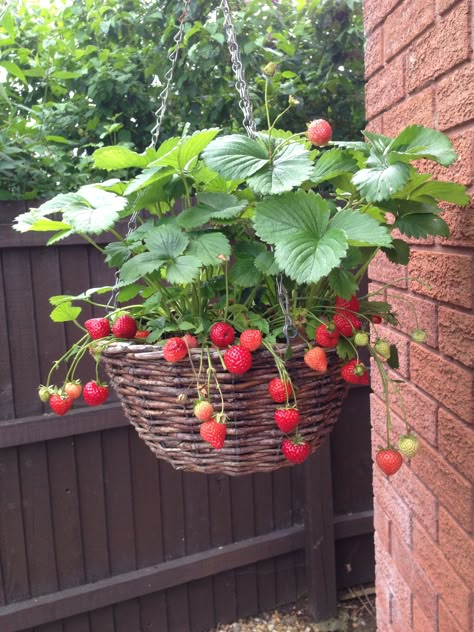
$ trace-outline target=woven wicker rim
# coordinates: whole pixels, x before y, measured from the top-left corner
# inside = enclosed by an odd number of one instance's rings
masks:
[[[174,364],[164,361],[162,347],[130,341],[110,344],[102,352],[101,361],[121,402],[125,414],[145,442],[157,457],[165,459],[175,468],[190,471],[235,475],[271,471],[290,464],[281,452],[281,444],[285,436],[275,424],[274,410],[285,405],[273,402],[268,393],[268,382],[278,375],[273,358],[266,349],[254,351],[252,368],[242,376],[232,375],[223,369],[218,350],[210,349],[210,356],[225,400],[225,411],[229,418],[225,443],[221,450],[216,450],[203,441],[199,433],[200,422],[193,414],[193,406],[197,396],[195,374],[188,358]],[[340,376],[340,363],[334,351],[328,351],[328,372],[319,376],[302,361],[307,345],[297,344],[292,347],[293,356],[285,362],[296,390],[301,419],[298,430],[314,452],[331,430],[338,418],[348,385]],[[210,399],[216,410],[220,410],[220,398],[215,388],[211,386]],[[202,349],[191,349],[191,361],[196,369],[199,365]],[[275,349],[283,356],[287,346],[281,345]],[[204,376],[207,368],[207,356],[203,354]]]

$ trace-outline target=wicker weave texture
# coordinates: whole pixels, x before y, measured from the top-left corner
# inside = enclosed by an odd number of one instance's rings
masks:
[[[162,347],[131,342],[110,344],[102,353],[101,361],[121,402],[124,412],[141,437],[157,457],[167,460],[174,468],[189,471],[237,475],[271,471],[290,464],[280,450],[284,435],[274,422],[274,410],[283,404],[276,404],[268,395],[268,381],[279,376],[271,354],[263,349],[253,353],[253,367],[242,376],[232,375],[223,368],[217,350],[210,350],[211,359],[225,401],[225,412],[229,418],[225,443],[220,451],[203,441],[199,433],[200,422],[193,414],[193,405],[197,397],[195,373],[189,359],[173,364],[164,361]],[[338,418],[348,385],[340,376],[340,364],[334,352],[328,352],[328,372],[320,377],[303,362],[305,345],[296,345],[286,365],[295,388],[301,419],[298,432],[310,443],[313,453],[331,430]],[[216,410],[220,411],[220,397],[213,384],[210,391],[210,399]],[[190,353],[195,371],[200,366],[201,350],[194,348]],[[202,362],[204,377],[208,366],[205,354]]]

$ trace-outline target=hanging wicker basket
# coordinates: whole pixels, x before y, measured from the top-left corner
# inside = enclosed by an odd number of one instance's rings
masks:
[[[193,414],[193,405],[196,398],[196,377],[190,362],[185,360],[175,364],[164,361],[162,347],[130,343],[114,343],[102,351],[101,361],[121,402],[125,414],[141,437],[156,456],[167,461],[176,469],[198,472],[237,475],[271,471],[290,464],[280,450],[284,436],[274,421],[274,411],[279,406],[268,395],[268,382],[278,375],[272,355],[264,349],[254,352],[252,369],[241,376],[234,376],[223,369],[217,351],[210,350],[211,357],[225,402],[225,412],[229,418],[226,439],[222,449],[216,450],[202,440],[199,432],[200,422]],[[297,392],[298,407],[301,417],[299,431],[314,452],[331,430],[339,416],[348,385],[340,376],[340,362],[334,352],[328,352],[328,371],[320,377],[303,362],[306,345],[301,344],[293,346],[293,356],[285,362]],[[220,410],[220,395],[211,386],[210,399],[216,409]],[[199,366],[201,351],[195,348],[190,355],[195,367]],[[283,344],[279,351],[283,354],[286,348]]]

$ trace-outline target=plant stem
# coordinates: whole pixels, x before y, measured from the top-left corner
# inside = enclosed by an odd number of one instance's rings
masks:
[[[98,245],[95,241],[86,234],[84,233],[79,232],[78,235],[82,237],[84,239],[100,252],[105,255],[105,250]]]

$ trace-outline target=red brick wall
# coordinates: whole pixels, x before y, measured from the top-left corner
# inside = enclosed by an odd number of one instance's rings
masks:
[[[400,375],[409,381],[404,389],[408,418],[421,440],[421,452],[389,480],[375,468],[374,474],[378,632],[474,632],[474,539],[474,473],[473,378],[474,356],[473,275],[474,209],[460,209],[447,204],[444,216],[452,231],[450,239],[416,240],[408,269],[393,265],[381,256],[369,267],[373,288],[388,282],[396,282],[386,293],[397,309],[402,325],[398,331],[390,331],[386,336],[400,344]],[[437,178],[454,179],[474,189],[474,115],[473,4],[471,0],[365,0],[366,56],[366,107],[370,130],[394,136],[407,124],[417,123],[437,128],[449,134],[461,158],[450,168],[435,167]],[[374,374],[372,402],[373,448],[384,444],[384,414],[381,383]],[[411,341],[408,335],[415,323],[406,298],[416,307],[421,326],[428,330],[427,343],[419,345]],[[404,432],[398,405],[394,403],[394,434]],[[429,288],[411,280],[413,276],[430,284]]]

